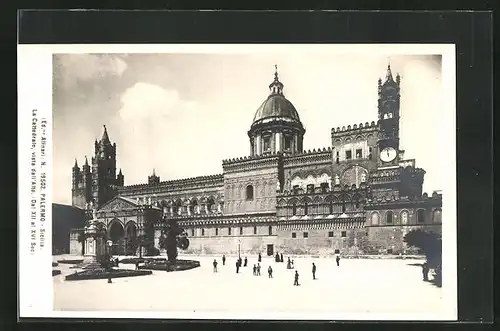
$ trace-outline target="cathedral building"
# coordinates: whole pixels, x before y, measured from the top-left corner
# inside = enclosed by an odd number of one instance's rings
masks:
[[[83,208],[92,201],[97,208],[95,214],[107,231],[114,244],[113,249],[115,254],[135,253],[126,248],[131,239],[139,235],[150,236],[157,247],[166,219],[174,217],[185,230],[190,241],[188,252],[225,254],[242,253],[273,255],[277,252],[292,254],[405,254],[413,252],[403,243],[403,236],[410,230],[420,228],[441,232],[441,217],[442,195],[436,191],[429,196],[422,192],[425,171],[417,167],[414,159],[405,159],[399,137],[400,115],[400,75],[394,77],[389,66],[385,80],[378,80],[378,120],[331,129],[331,141],[327,147],[310,151],[302,150],[306,131],[296,108],[284,95],[284,86],[275,71],[274,79],[269,86],[269,95],[258,108],[247,134],[249,139],[249,156],[222,161],[222,174],[164,181],[153,172],[144,184],[124,186],[124,177],[121,171],[116,175],[116,144],[111,144],[106,128],[100,141],[95,141],[95,155],[92,159],[92,170],[86,161],[81,170],[76,163],[73,169],[73,205]]]

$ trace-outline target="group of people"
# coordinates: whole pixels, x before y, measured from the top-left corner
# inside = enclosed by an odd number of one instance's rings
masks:
[[[253,276],[259,276],[262,274],[260,273],[261,267],[260,262],[262,262],[262,257],[260,253],[258,255],[258,263],[253,265]],[[244,258],[244,262],[239,256],[236,262],[236,273],[239,273],[239,269],[243,266],[243,267],[247,267],[248,263],[247,257]],[[298,270],[295,270],[294,279],[294,286],[299,286],[299,275]],[[312,266],[312,274],[313,280],[316,280],[317,267],[313,261]],[[287,269],[294,269],[294,260],[291,260],[288,256],[287,265]],[[283,254],[276,253],[275,260],[277,262],[283,262]],[[213,264],[213,273],[219,272],[217,268],[218,263],[216,259],[214,259]],[[272,266],[268,266],[268,277],[273,279],[273,271]],[[338,267],[340,264],[340,257],[337,253],[336,258],[336,263]],[[225,255],[222,255],[222,262],[225,266],[226,259]]]

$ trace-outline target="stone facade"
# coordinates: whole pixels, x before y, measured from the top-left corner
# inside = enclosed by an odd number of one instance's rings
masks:
[[[160,181],[154,170],[145,184],[124,186],[121,172],[115,177],[116,144],[111,145],[106,130],[100,142],[96,142],[96,155],[93,159],[93,172],[102,173],[97,184],[106,187],[88,189],[88,177],[74,167],[74,204],[79,205],[92,201],[98,206],[97,217],[107,230],[116,247],[115,253],[126,252],[127,240],[140,234],[152,237],[158,247],[167,220],[174,218],[185,231],[190,241],[188,252],[222,254],[273,254],[277,253],[325,255],[338,253],[347,254],[402,254],[414,252],[403,243],[403,236],[413,229],[420,228],[441,232],[442,195],[435,191],[430,197],[422,191],[425,170],[415,167],[415,160],[404,160],[404,151],[399,146],[399,75],[394,79],[389,66],[385,82],[379,81],[379,97],[378,120],[331,129],[331,143],[328,147],[306,151],[302,147],[305,131],[297,111],[283,93],[283,87],[276,72],[268,97],[257,110],[248,134],[250,145],[249,156],[222,161],[222,174],[167,181]],[[83,173],[90,173],[88,164]]]

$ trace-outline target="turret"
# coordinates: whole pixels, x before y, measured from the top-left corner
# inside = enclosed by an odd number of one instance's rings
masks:
[[[148,184],[159,184],[160,182],[160,177],[155,175],[155,170],[153,167],[153,171],[151,176],[148,176]]]

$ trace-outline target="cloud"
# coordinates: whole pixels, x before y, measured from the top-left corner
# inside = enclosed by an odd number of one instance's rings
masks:
[[[56,66],[55,73],[63,80],[63,85],[67,88],[71,88],[78,84],[79,81],[89,81],[95,79],[100,79],[112,76],[121,77],[127,68],[127,63],[123,60],[121,56],[105,54],[65,54],[56,56]]]
[[[134,121],[162,117],[170,114],[174,111],[194,109],[195,104],[192,102],[186,102],[180,99],[178,91],[174,89],[165,89],[157,85],[140,82],[129,88],[122,94],[121,99],[122,106],[119,112],[120,118],[124,121]]]

